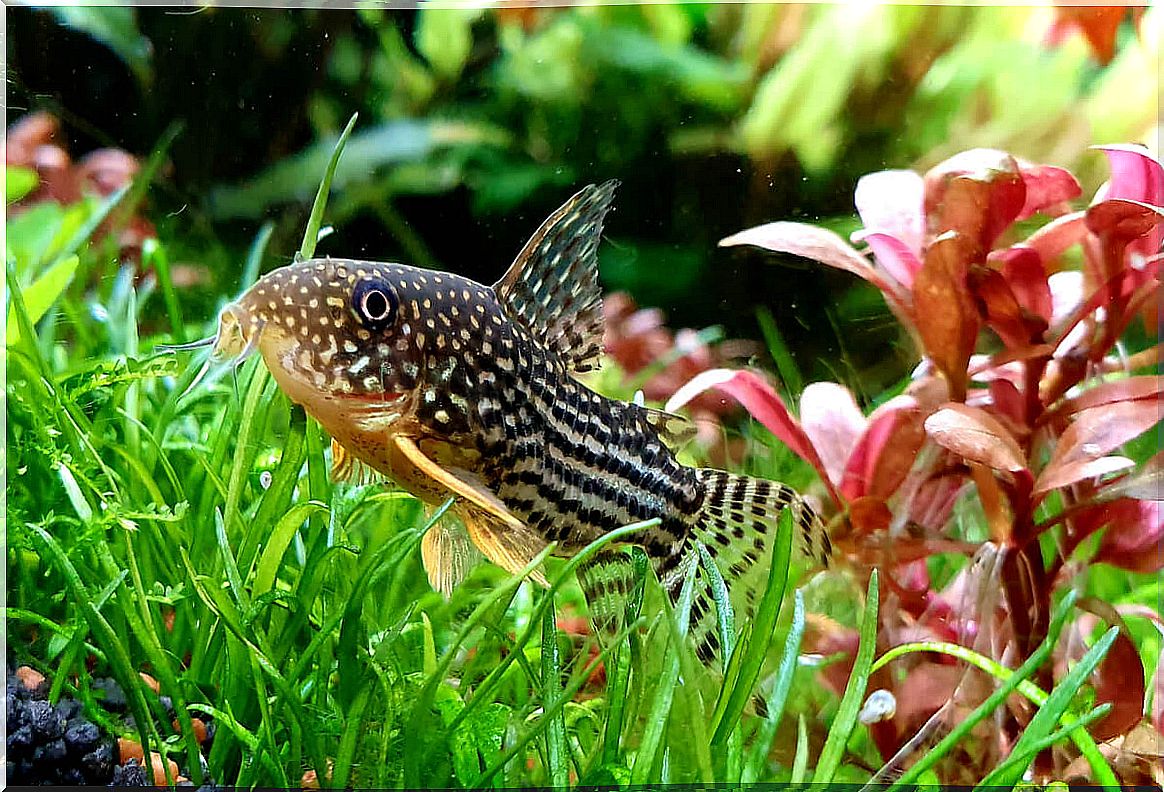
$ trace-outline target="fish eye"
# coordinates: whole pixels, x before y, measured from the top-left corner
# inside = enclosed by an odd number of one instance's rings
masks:
[[[360,281],[355,288],[352,300],[352,309],[361,323],[370,330],[379,330],[393,322],[397,311],[398,301],[395,293],[389,285],[379,280],[366,279]]]

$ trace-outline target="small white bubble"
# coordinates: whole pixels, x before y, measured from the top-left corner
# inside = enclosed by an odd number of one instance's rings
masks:
[[[892,719],[896,712],[896,699],[892,693],[883,689],[879,689],[870,694],[866,700],[858,716],[861,723],[867,725],[887,720]]]
[[[270,470],[265,470],[260,473],[259,480],[261,487],[265,490],[269,489],[273,480],[273,475]]]

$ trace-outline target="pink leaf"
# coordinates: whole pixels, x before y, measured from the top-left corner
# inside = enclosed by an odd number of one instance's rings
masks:
[[[670,412],[676,411],[704,391],[714,388],[735,399],[755,418],[796,454],[815,468],[827,482],[828,478],[827,472],[809,438],[773,388],[757,374],[744,370],[710,369],[699,374],[683,386],[668,400],[665,409]]]
[[[912,288],[914,277],[923,264],[904,241],[886,233],[857,231],[852,236],[854,242],[865,241],[870,247],[878,263],[899,283],[907,289]]]
[[[845,466],[853,450],[866,427],[866,421],[853,396],[847,388],[832,382],[816,382],[806,387],[800,398],[800,423],[818,454],[830,480],[836,485],[840,485]]]
[[[1083,191],[1073,175],[1065,169],[1053,166],[1029,163],[1018,159],[1019,170],[1026,187],[1026,198],[1022,209],[1016,219],[1023,220],[1040,211],[1063,203],[1079,196]]]
[[[957,403],[951,402],[927,418],[924,423],[927,433],[939,445],[969,461],[982,464],[992,469],[1014,473],[1026,470],[1023,454],[1016,440],[1000,422],[984,410]]]
[[[841,492],[851,500],[867,494],[885,500],[896,491],[909,472],[924,441],[925,434],[922,425],[922,412],[915,398],[903,395],[895,397],[878,408],[869,418],[867,428],[850,455],[842,477]]]
[[[1051,318],[1053,306],[1051,292],[1046,272],[1039,254],[1031,248],[1024,245],[1017,245],[992,253],[990,257],[991,261],[1000,261],[1002,265],[1002,272],[1016,299],[1025,310],[1049,323]]]
[[[1118,456],[1105,456],[1092,459],[1080,459],[1045,471],[1038,477],[1032,494],[1037,495],[1086,480],[1134,467],[1135,463],[1126,457]]]
[[[1161,420],[1161,408],[1157,400],[1142,399],[1106,404],[1079,412],[1076,419],[1061,435],[1051,459],[1043,472],[1044,476],[1054,476],[1057,468],[1078,460],[1099,458],[1149,430]]]
[[[1164,554],[1161,550],[1161,543],[1164,539],[1164,517],[1160,501],[1132,500],[1121,499],[1095,507],[1104,510],[1104,522],[1109,526],[1100,543],[1099,549],[1094,560],[1108,563],[1121,568],[1142,573],[1155,573],[1164,567]]]
[[[751,245],[777,252],[793,254],[850,272],[872,283],[880,288],[883,282],[865,257],[858,253],[837,234],[826,229],[802,223],[779,221],[747,229],[720,240],[719,245],[723,247],[742,245]]]
[[[925,231],[924,202],[924,182],[921,176],[911,170],[886,170],[865,175],[858,181],[855,192],[855,203],[866,232],[882,232],[900,241],[913,256],[915,260],[920,257],[923,247]]]
[[[1096,194],[1096,202],[1105,199],[1124,199],[1156,206],[1164,206],[1164,167],[1144,149],[1136,146],[1118,145],[1098,146],[1107,157],[1112,174],[1110,181]],[[1158,223],[1156,229],[1146,239],[1133,243],[1132,250],[1143,255],[1150,255],[1159,250],[1164,233]]]
[[[1058,217],[1043,226],[1029,236],[1024,244],[1034,250],[1046,264],[1047,269],[1053,269],[1057,260],[1067,249],[1080,242],[1086,237],[1085,212],[1080,211]]]

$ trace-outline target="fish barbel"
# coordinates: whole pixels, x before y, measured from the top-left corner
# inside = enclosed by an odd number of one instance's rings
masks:
[[[671,448],[691,427],[679,416],[602,397],[574,376],[596,367],[601,357],[603,321],[596,252],[617,181],[583,188],[543,223],[501,279],[491,287],[456,275],[397,264],[327,258],[302,261],[269,273],[222,312],[214,347],[218,358],[257,349],[283,391],[331,433],[334,478],[388,479],[431,505],[455,497],[453,509],[463,525],[440,523],[422,539],[422,559],[432,586],[448,595],[480,555],[516,574],[551,542],[559,555],[570,556],[600,536],[623,525],[658,518],[658,524],[627,539],[645,550],[663,587],[676,598],[702,541],[728,586],[738,612],[747,614],[766,580],[776,517],[791,507],[807,554],[823,563],[831,550],[822,522],[798,494],[783,483],[680,465]],[[624,547],[607,547],[578,571],[594,620],[616,619],[632,581],[632,563]],[[700,576],[692,603],[690,633],[704,656],[719,651],[711,584]]]

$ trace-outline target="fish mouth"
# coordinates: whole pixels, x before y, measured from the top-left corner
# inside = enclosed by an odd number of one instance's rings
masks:
[[[218,328],[211,345],[211,359],[217,361],[232,360],[237,364],[242,362],[259,348],[259,341],[264,325],[262,321],[249,315],[237,302],[225,306],[220,315]]]

